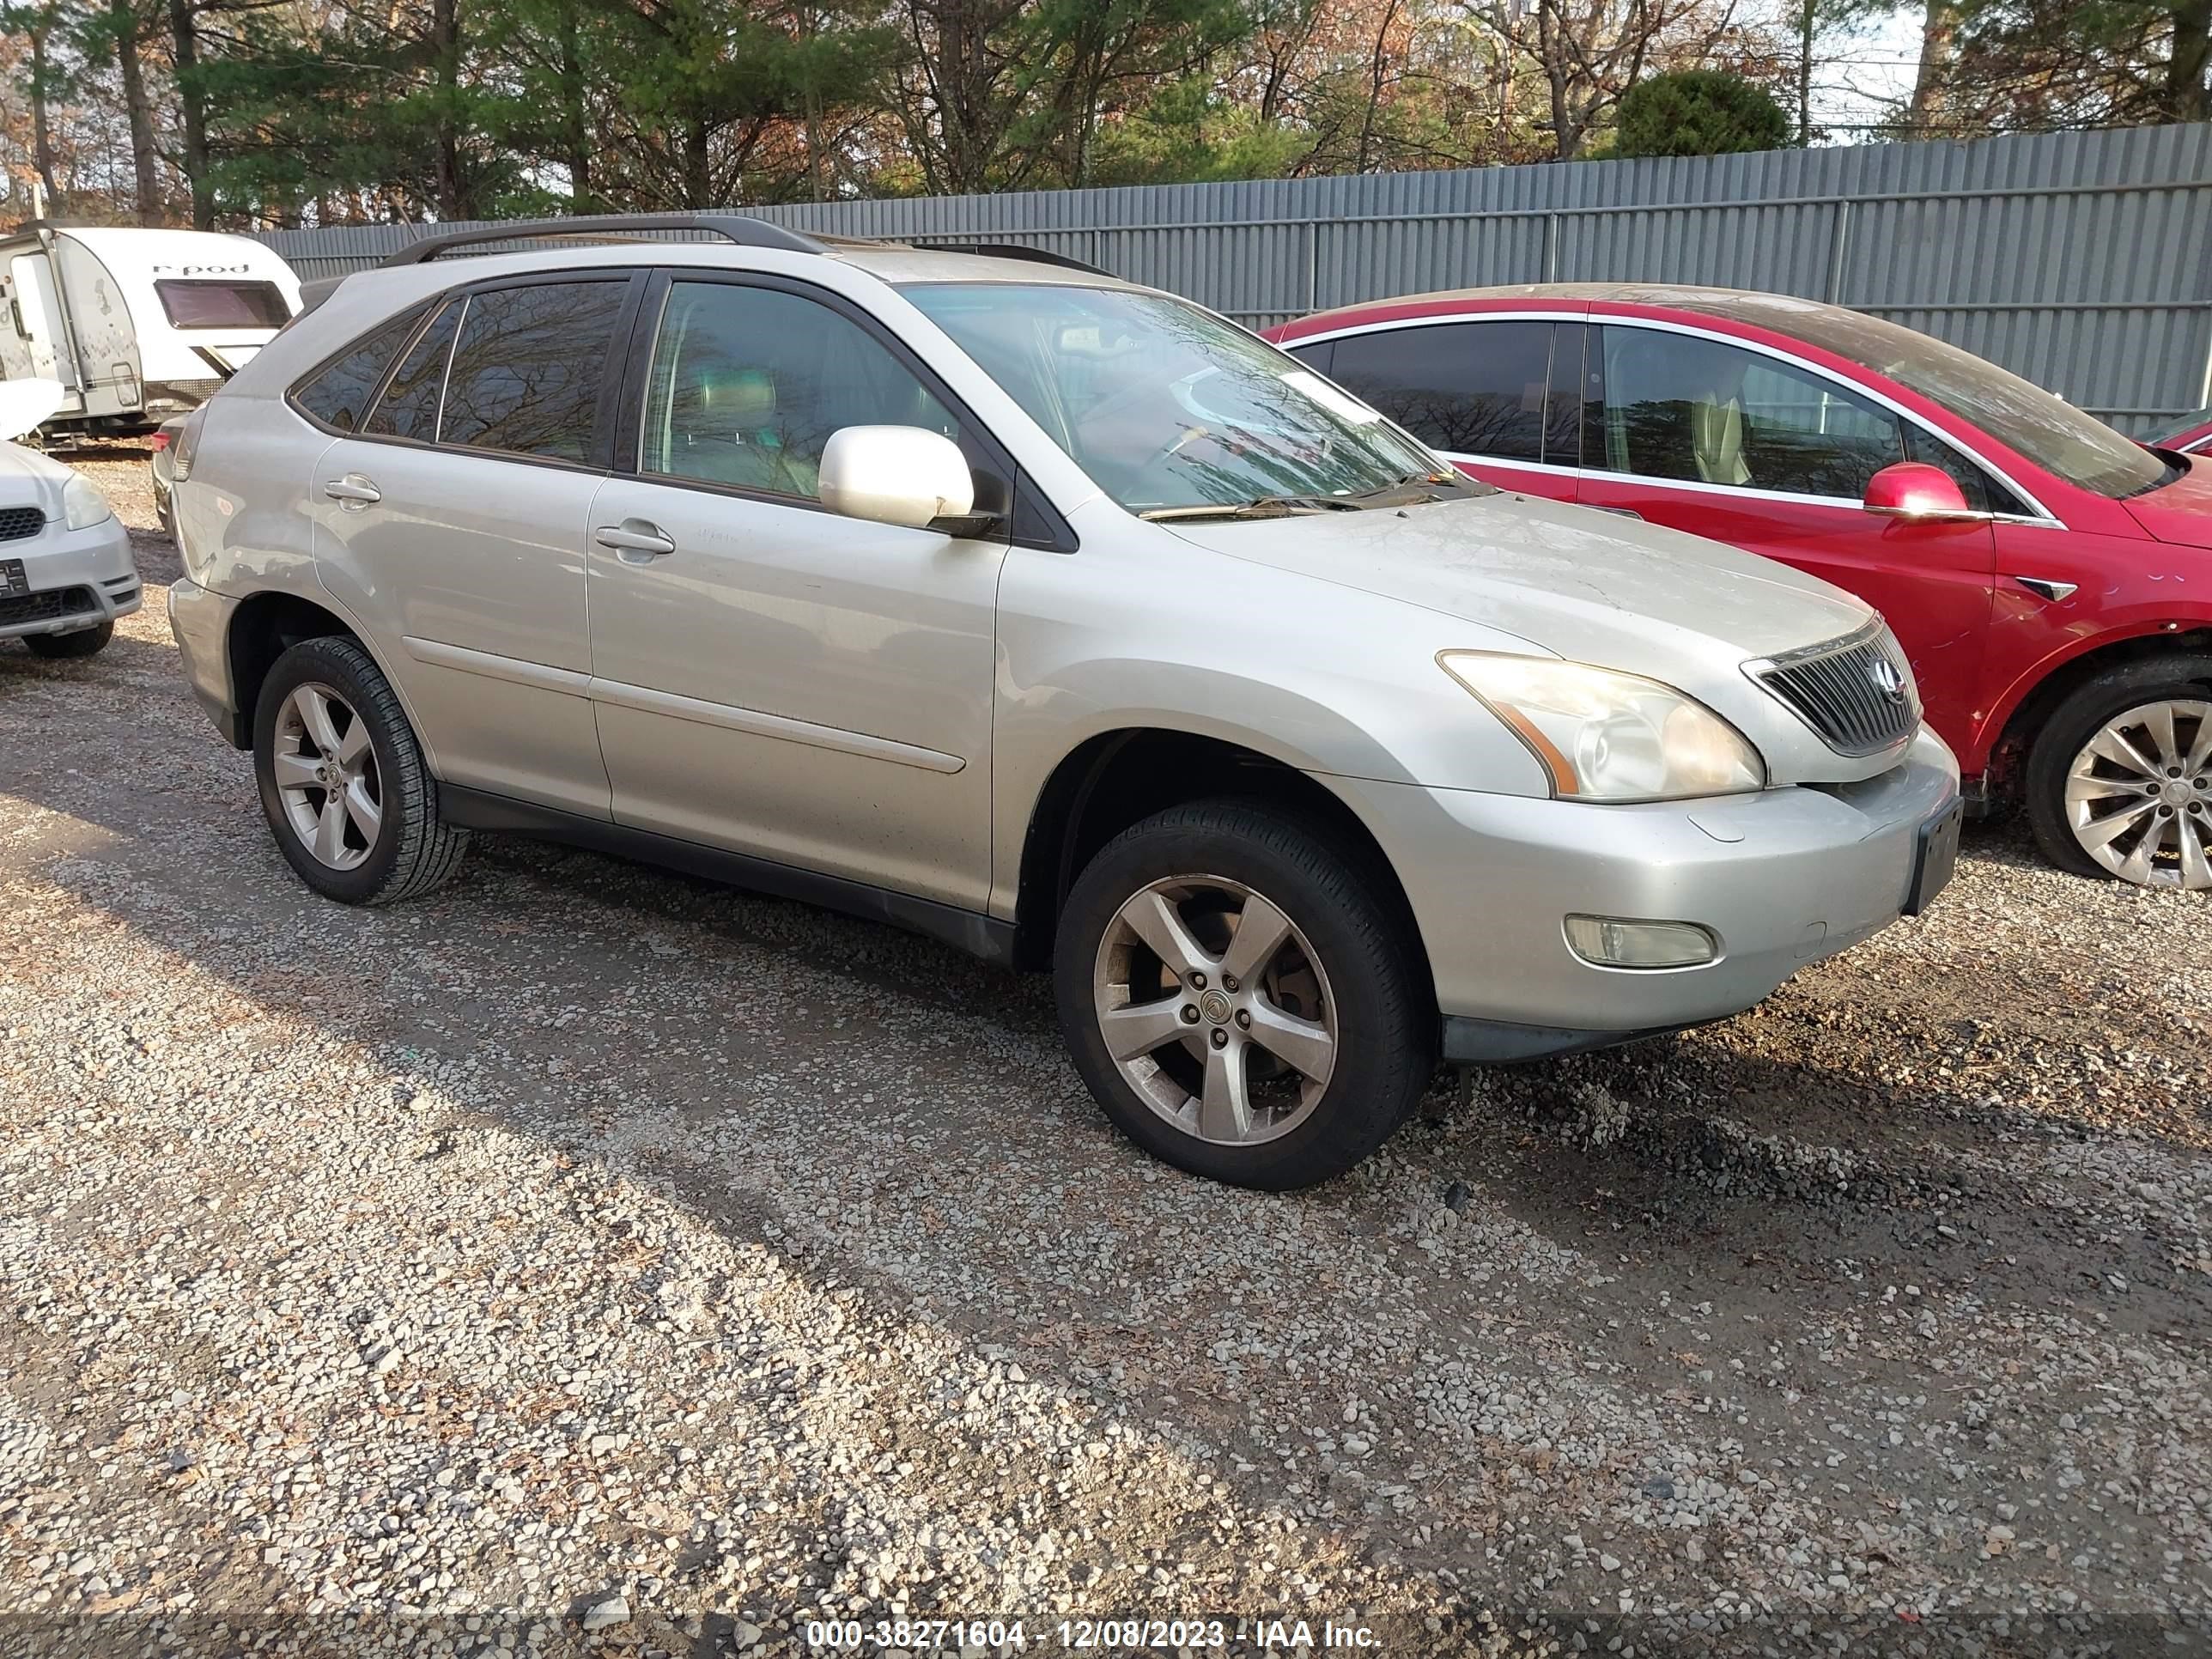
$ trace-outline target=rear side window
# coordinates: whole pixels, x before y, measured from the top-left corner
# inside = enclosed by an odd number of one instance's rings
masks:
[[[307,380],[295,387],[292,396],[295,405],[325,425],[347,433],[359,429],[368,404],[388,370],[423,315],[425,307],[417,306],[367,335]]]
[[[447,303],[410,347],[361,429],[366,434],[428,441],[436,440],[439,404],[455,326],[463,305],[458,301]]]
[[[438,439],[441,443],[580,462],[590,456],[602,389],[609,381],[613,332],[627,293],[627,276],[609,280],[542,283],[478,292],[468,297],[447,374]]]
[[[1341,337],[1335,341],[1331,373],[1336,381],[1433,447],[1462,454],[1532,461],[1543,460],[1544,413],[1553,325],[1541,319],[1426,325]]]
[[[180,329],[276,329],[290,319],[290,311],[281,290],[273,283],[174,279],[156,280],[154,287],[170,325]]]

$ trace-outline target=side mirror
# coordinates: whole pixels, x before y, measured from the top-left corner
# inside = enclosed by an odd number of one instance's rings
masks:
[[[818,475],[819,499],[834,512],[862,520],[917,528],[926,528],[939,519],[967,519],[975,508],[974,485],[968,464],[958,447],[945,435],[919,428],[893,425],[844,427],[831,435],[824,449]]]
[[[1928,463],[1902,462],[1881,469],[1869,481],[1862,503],[1868,512],[1919,523],[1972,522],[1987,520],[1994,515],[1969,507],[1955,478],[1942,469]]]

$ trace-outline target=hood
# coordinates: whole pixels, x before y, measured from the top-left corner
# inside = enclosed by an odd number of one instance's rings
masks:
[[[2161,542],[2203,549],[2212,549],[2212,454],[2192,454],[2187,457],[2191,468],[2184,477],[2142,495],[2124,500],[2123,505],[2147,534]]]
[[[63,490],[71,474],[69,469],[58,462],[16,444],[0,441],[0,507],[38,506],[50,520],[64,516]]]
[[[1659,670],[1688,657],[1734,670],[1744,661],[1832,640],[1863,627],[1873,612],[1862,600],[1793,568],[1700,538],[1574,506],[1502,493],[1417,507],[1322,514],[1285,520],[1170,523],[1176,534],[1212,550],[1421,605],[1517,636],[1563,657],[1666,679]]]
[[[46,378],[27,377],[0,381],[0,441],[11,441],[33,431],[60,408],[67,394],[59,381]]]

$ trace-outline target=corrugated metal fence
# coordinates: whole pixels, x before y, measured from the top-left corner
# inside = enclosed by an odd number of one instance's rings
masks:
[[[1256,326],[1353,301],[1442,288],[1525,282],[1612,280],[1705,283],[1784,292],[1856,307],[1945,338],[2018,371],[2132,432],[2212,401],[2212,125],[2187,125],[1990,140],[1358,177],[805,204],[757,210],[799,229],[933,241],[1019,241],[1082,258],[1133,279],[1181,293]],[[264,234],[305,277],[360,268],[441,227],[367,225]]]

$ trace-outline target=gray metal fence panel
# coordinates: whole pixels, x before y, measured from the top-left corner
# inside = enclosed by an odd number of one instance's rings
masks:
[[[802,230],[902,239],[1018,241],[1078,258],[1190,297],[1258,327],[1333,305],[1437,289],[1542,281],[1624,280],[1715,283],[1795,294],[1861,307],[1990,357],[2135,433],[2212,401],[2212,125],[2199,125],[1987,140],[1436,173],[787,205],[754,210]],[[306,278],[360,269],[443,227],[379,225],[263,233]]]

